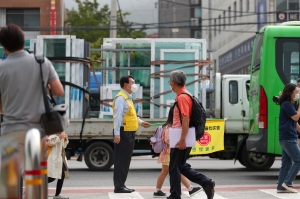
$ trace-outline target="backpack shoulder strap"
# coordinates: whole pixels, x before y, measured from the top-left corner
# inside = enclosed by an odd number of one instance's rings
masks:
[[[182,92],[182,93],[178,95],[178,96],[182,94],[185,94],[191,97],[192,99],[193,97],[194,96],[187,92]]]
[[[178,95],[179,97],[181,94],[185,94],[189,96],[190,96],[190,97],[193,101],[193,96],[191,95],[187,92],[183,92]],[[179,111],[179,115],[181,116],[181,112],[177,102],[177,100],[174,104],[175,107],[176,105]],[[180,121],[182,125],[182,119],[180,116]]]

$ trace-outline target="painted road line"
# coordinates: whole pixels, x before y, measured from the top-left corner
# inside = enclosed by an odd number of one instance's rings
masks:
[[[202,191],[192,197],[189,198],[193,199],[200,199],[207,198],[207,197],[204,191]],[[226,198],[225,198],[215,193],[214,195],[214,199],[228,199]],[[187,191],[182,192],[187,196],[189,197],[189,192]]]
[[[144,199],[138,192],[126,193],[117,193],[109,192],[108,195],[110,199]]]
[[[265,193],[269,194],[281,199],[293,199],[300,198],[300,193],[277,193],[277,190],[275,189],[269,189],[265,190],[259,190]]]

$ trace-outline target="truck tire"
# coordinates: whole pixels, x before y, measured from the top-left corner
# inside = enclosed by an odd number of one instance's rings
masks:
[[[84,159],[86,164],[89,168],[90,170],[95,171],[105,171],[109,169],[110,169],[113,164],[114,160],[114,155],[112,147],[108,144],[103,142],[97,142],[93,143],[87,147],[84,153]]]
[[[265,171],[269,169],[273,164],[275,160],[275,156],[273,155],[265,154],[261,154],[247,151],[246,146],[244,146],[242,153],[242,162],[243,162],[245,167],[249,170],[256,171]]]

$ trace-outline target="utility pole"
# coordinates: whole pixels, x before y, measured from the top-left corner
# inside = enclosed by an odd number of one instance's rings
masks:
[[[176,9],[175,5],[176,1],[175,3],[176,0],[172,0],[173,4],[172,5],[172,11],[173,23],[172,34],[173,38],[176,38],[177,36],[178,28],[176,26],[176,19],[177,21],[176,16]]]
[[[117,36],[117,15],[116,11],[117,5],[117,0],[111,0],[111,7],[110,22],[110,38],[116,38]]]
[[[212,33],[211,29],[212,23],[211,22],[212,18],[211,13],[212,15],[211,10],[211,0],[207,1],[209,2],[209,10],[208,8],[209,16],[209,50],[213,49],[212,48]]]

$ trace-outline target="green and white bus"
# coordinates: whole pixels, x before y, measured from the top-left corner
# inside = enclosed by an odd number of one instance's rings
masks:
[[[246,143],[248,152],[250,150],[249,156],[253,159],[261,157],[262,161],[257,163],[260,168],[269,169],[272,165],[276,156],[281,156],[281,148],[279,144],[279,133],[278,129],[279,121],[279,114],[280,106],[275,103],[273,99],[275,99],[283,89],[285,84],[289,83],[293,83],[297,84],[297,80],[300,76],[300,59],[299,55],[300,49],[300,22],[287,22],[277,26],[265,26],[257,33],[253,48],[251,67],[251,72],[249,104],[249,136]]]

